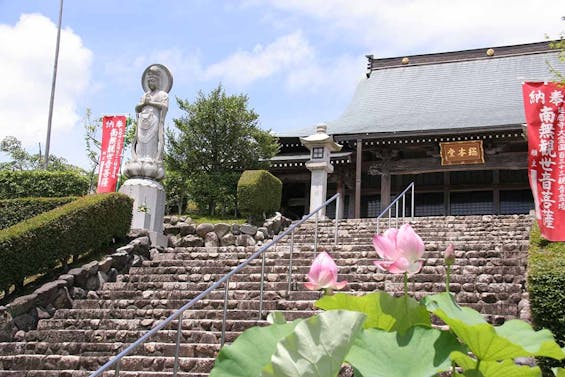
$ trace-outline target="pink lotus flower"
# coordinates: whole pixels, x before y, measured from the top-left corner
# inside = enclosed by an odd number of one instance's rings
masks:
[[[455,259],[454,247],[453,243],[450,243],[447,247],[444,253],[445,262],[450,265],[454,263]]]
[[[375,234],[373,237],[373,245],[379,256],[385,260],[375,261],[374,264],[381,270],[396,274],[405,273],[413,274],[419,272],[423,263],[421,260],[425,249],[424,243],[409,224],[404,224],[399,229],[393,228],[386,230],[382,236]]]
[[[309,282],[305,283],[306,288],[312,290],[325,289],[331,291],[333,289],[343,289],[347,283],[346,281],[337,282],[337,266],[329,254],[321,251],[315,259],[307,276]]]

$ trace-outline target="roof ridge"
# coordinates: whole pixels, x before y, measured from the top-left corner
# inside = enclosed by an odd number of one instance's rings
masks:
[[[375,70],[402,67],[416,66],[432,64],[451,63],[492,59],[507,57],[551,53],[553,50],[549,46],[550,43],[555,41],[547,40],[549,41],[530,43],[526,44],[479,48],[455,51],[449,51],[436,53],[409,55],[402,57],[374,58],[374,55],[366,55],[368,60],[367,67],[367,76],[370,76],[370,72]]]

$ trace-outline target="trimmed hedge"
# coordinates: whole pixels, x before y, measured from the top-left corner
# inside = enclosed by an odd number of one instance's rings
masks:
[[[238,182],[237,190],[238,204],[240,210],[243,215],[261,219],[265,213],[267,215],[280,209],[282,190],[282,182],[272,174],[265,170],[248,170],[243,172]]]
[[[552,331],[558,343],[561,347],[565,346],[565,242],[550,242],[542,238],[537,223],[535,223],[530,234],[530,244],[528,260],[528,287],[531,313],[534,326],[538,328],[546,328]],[[541,358],[539,362],[545,376],[554,376],[550,370],[550,367],[560,366],[565,368],[565,361],[560,362],[552,359]]]
[[[19,223],[13,226],[0,231],[0,290],[6,290],[13,284],[21,286],[25,278],[46,271],[51,268],[59,261],[66,261],[71,256],[99,250],[112,242],[113,238],[124,238],[129,230],[131,224],[133,200],[125,195],[117,193],[108,193],[85,196],[77,200]]]
[[[86,194],[89,186],[89,182],[87,177],[73,172],[65,172],[37,170],[27,171],[8,171],[4,170],[0,172],[0,199],[8,199],[30,197],[53,197],[82,196]]]
[[[0,200],[0,229],[4,229],[32,217],[73,201],[77,199],[77,197],[64,197],[60,198],[30,198],[10,199]]]

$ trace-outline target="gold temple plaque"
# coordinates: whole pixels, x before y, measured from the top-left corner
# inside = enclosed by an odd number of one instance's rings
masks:
[[[470,141],[444,142],[440,142],[441,162],[442,166],[447,165],[453,165],[476,164],[484,163],[484,153],[482,140],[472,140]]]

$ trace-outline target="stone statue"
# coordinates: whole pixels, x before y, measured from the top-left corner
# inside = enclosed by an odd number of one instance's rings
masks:
[[[146,69],[142,76],[142,86],[145,92],[140,101],[135,107],[137,122],[136,135],[132,145],[132,160],[125,165],[124,173],[128,178],[135,177],[144,177],[160,181],[164,176],[163,158],[164,144],[164,122],[168,108],[168,93],[172,86],[172,75],[166,67],[160,64],[153,64]]]

